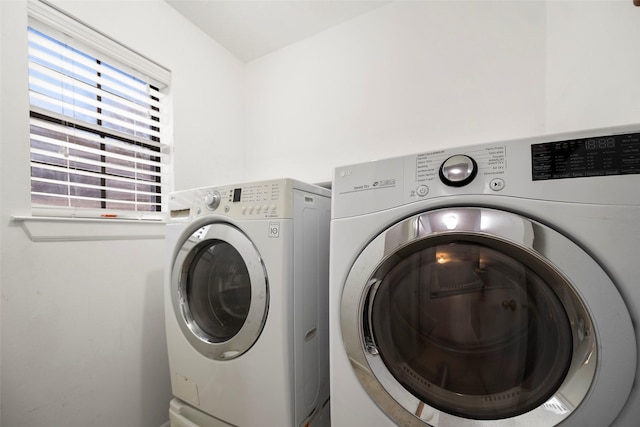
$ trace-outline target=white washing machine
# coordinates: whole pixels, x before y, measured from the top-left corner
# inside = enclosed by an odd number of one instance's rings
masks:
[[[599,130],[441,150],[336,168],[333,182],[330,271],[330,314],[332,425],[336,427],[358,426],[475,427],[557,426],[570,427],[636,426],[640,417],[637,322],[640,314],[640,126]]]
[[[167,266],[165,292],[166,329],[172,389],[176,399],[170,405],[171,426],[320,426],[328,423],[329,400],[328,331],[328,258],[330,211],[330,190],[290,179],[282,179],[194,189],[171,194],[169,202],[171,217],[167,226]]]

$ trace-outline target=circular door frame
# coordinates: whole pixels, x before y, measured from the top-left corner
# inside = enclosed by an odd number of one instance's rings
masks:
[[[604,422],[597,425],[609,425],[618,414],[630,392],[635,376],[636,351],[634,330],[625,303],[610,278],[594,259],[568,238],[547,226],[517,214],[490,208],[442,208],[417,214],[392,225],[369,242],[355,260],[345,280],[340,305],[340,321],[344,346],[357,378],[372,400],[392,419],[401,426],[418,427],[443,425],[469,426],[550,426],[582,417],[586,420],[603,417]],[[544,404],[528,412],[509,418],[486,420],[463,418],[437,409],[422,401],[406,390],[390,372],[367,335],[364,319],[367,315],[369,291],[380,281],[373,274],[393,261],[394,255],[400,250],[418,242],[423,244],[428,238],[436,242],[451,239],[479,242],[499,250],[512,249],[526,258],[519,260],[527,265],[543,269],[567,286],[558,296],[561,301],[577,308],[568,314],[572,328],[574,354],[566,378],[555,394]],[[581,403],[588,399],[599,413],[578,410]],[[560,401],[564,411],[556,411],[552,422],[549,413],[554,400]],[[600,287],[586,285],[576,278],[589,278],[590,283],[598,283]],[[610,401],[610,395],[619,396],[619,407]],[[608,363],[601,363],[604,352]],[[604,347],[604,343],[618,348],[612,349]],[[635,363],[628,363],[631,354]]]
[[[208,358],[216,360],[231,360],[243,354],[253,346],[262,332],[267,316],[269,304],[269,284],[266,270],[262,257],[253,243],[243,232],[231,223],[214,221],[210,219],[194,223],[183,235],[177,249],[171,272],[171,297],[175,316],[184,336],[197,351]],[[251,285],[251,296],[249,310],[241,328],[232,338],[219,342],[202,330],[193,317],[187,299],[187,277],[193,261],[202,248],[207,246],[215,241],[222,241],[228,243],[239,253],[247,268]]]

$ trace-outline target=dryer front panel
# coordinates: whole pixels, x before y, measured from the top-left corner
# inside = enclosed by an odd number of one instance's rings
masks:
[[[188,232],[175,258],[172,271],[171,295],[175,315],[183,333],[192,346],[206,357],[217,360],[228,360],[239,356],[249,350],[259,337],[266,320],[269,297],[267,276],[261,257],[254,245],[244,233],[230,223],[212,223],[197,226]]]
[[[391,227],[372,241],[357,258],[346,280],[341,301],[341,321],[344,344],[358,379],[374,401],[398,424],[406,426],[445,425],[468,426],[554,426],[574,416],[595,389],[596,399],[610,385],[596,382],[597,373],[607,376],[624,365],[600,364],[598,333],[623,333],[627,339],[633,332],[627,311],[613,284],[600,267],[577,246],[552,229],[512,213],[483,208],[452,208],[431,211],[405,220]],[[589,310],[589,288],[595,284],[618,297],[611,298],[609,309],[622,314],[617,318]],[[605,392],[621,396],[622,404],[628,395],[634,375],[633,369],[625,375],[630,379]],[[563,249],[559,260],[548,245]]]

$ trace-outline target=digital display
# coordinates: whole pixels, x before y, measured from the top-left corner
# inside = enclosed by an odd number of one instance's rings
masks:
[[[608,149],[615,149],[616,142],[614,137],[607,137],[603,138],[593,138],[585,140],[585,148],[588,150],[592,150],[601,149],[599,150]]]
[[[242,189],[241,188],[237,188],[233,190],[233,203],[235,203],[240,202],[241,198]]]
[[[632,133],[630,134],[613,135],[535,144],[531,145],[532,167],[532,177],[534,181],[539,180],[562,179],[569,178],[634,174],[640,174],[640,133]]]

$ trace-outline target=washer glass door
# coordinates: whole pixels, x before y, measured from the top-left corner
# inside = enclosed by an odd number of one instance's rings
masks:
[[[188,235],[175,259],[172,276],[172,291],[174,311],[185,336],[196,349],[209,358],[223,360],[235,358],[247,351],[254,344],[261,332],[266,319],[268,304],[268,285],[266,273],[260,256],[253,244],[240,230],[230,224],[218,223],[199,227]]]
[[[237,250],[227,242],[220,240],[214,239],[201,246],[191,262],[186,284],[186,299],[194,321],[210,338],[212,342],[223,342],[228,340],[238,333],[245,321],[250,308],[251,298],[251,283],[246,264]]]
[[[404,220],[390,227],[371,241],[358,256],[345,280],[340,311],[343,343],[359,381],[378,406],[401,426],[445,425],[472,426],[553,426],[567,419],[592,391],[600,349],[596,342],[596,325],[582,297],[591,293],[595,283],[611,297],[607,309],[621,313],[620,319],[601,321],[598,327],[601,331],[617,330],[633,336],[626,309],[613,284],[596,262],[570,240],[548,227],[513,213],[484,208],[447,208],[427,212]],[[613,377],[617,366],[600,365],[600,375]],[[621,394],[628,393],[629,381],[618,386]],[[609,353],[610,363],[623,355]],[[598,303],[606,294],[597,291]]]

